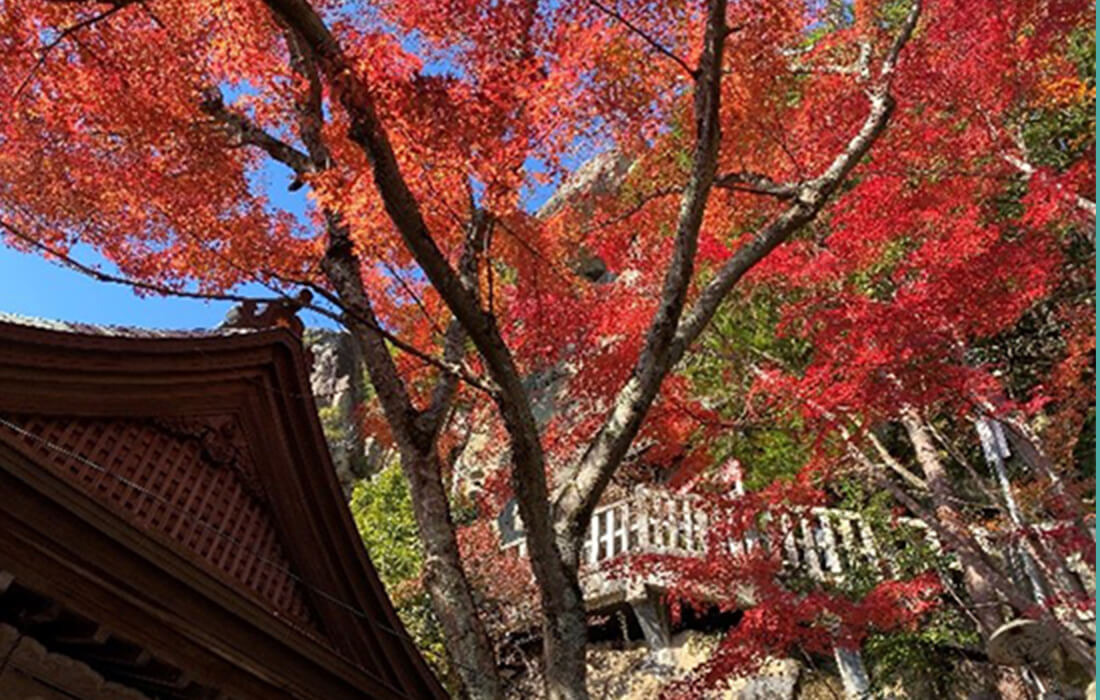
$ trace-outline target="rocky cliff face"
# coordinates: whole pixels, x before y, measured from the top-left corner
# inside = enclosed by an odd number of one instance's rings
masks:
[[[372,475],[396,458],[395,451],[383,447],[374,438],[363,431],[360,411],[362,406],[373,394],[359,349],[348,333],[324,329],[306,329],[302,342],[312,354],[311,387],[338,477],[345,494],[349,496],[356,481]],[[476,489],[484,476],[484,459],[482,452],[487,448],[490,437],[486,430],[468,430],[456,453],[448,456],[453,464],[453,488]]]
[[[359,349],[347,333],[323,329],[307,329],[302,340],[312,354],[313,360],[310,382],[338,477],[345,494],[349,494],[354,482],[381,469],[390,457],[389,452],[370,436],[363,433],[358,409],[371,395],[371,389],[364,372]]]

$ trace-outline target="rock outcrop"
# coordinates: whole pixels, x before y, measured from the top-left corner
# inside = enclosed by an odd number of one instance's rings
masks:
[[[313,359],[310,382],[338,478],[346,494],[350,494],[355,481],[375,473],[387,463],[391,456],[373,437],[364,433],[360,416],[361,405],[371,397],[371,388],[365,374],[359,349],[348,333],[324,329],[307,329],[302,340],[312,354]]]
[[[611,646],[595,644],[590,648],[588,656],[590,694],[596,697],[639,700],[657,697],[668,682],[683,678],[707,661],[720,640],[720,635],[685,630],[673,636],[667,664],[656,664],[644,644],[625,649],[617,649]],[[756,673],[744,678],[734,680],[726,687],[712,691],[704,697],[708,700],[801,700],[814,697],[801,688],[806,669],[794,658],[769,661]]]

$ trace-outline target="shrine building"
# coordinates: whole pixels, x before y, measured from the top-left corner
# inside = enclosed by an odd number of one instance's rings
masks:
[[[166,332],[47,322],[0,314],[0,698],[7,700],[66,700],[434,698],[446,695],[403,628],[364,549],[338,485],[310,391],[308,353],[300,343],[301,323],[291,315],[267,314],[271,327],[260,327],[252,310],[241,326],[189,332]]]

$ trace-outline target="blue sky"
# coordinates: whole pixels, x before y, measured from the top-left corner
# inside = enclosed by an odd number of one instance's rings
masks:
[[[179,329],[210,328],[219,323],[233,303],[136,294],[127,286],[96,281],[83,274],[34,254],[24,253],[0,244],[0,311],[35,317],[100,324]],[[280,165],[268,167],[256,182],[271,198],[273,205],[301,214],[305,211],[305,189],[290,194],[286,189],[287,175]],[[87,247],[75,255],[81,262],[112,271],[113,267]],[[555,185],[540,185],[529,194],[528,205],[533,210],[547,199]],[[302,318],[310,326],[332,326],[334,322],[316,314],[304,312]],[[271,296],[271,292],[260,285],[247,285],[235,291],[245,295]]]
[[[43,318],[100,324],[183,329],[213,327],[221,321],[234,303],[137,294],[127,286],[96,281],[79,272],[45,259],[39,255],[19,252],[0,243],[0,311]],[[273,207],[305,217],[307,209],[307,188],[288,193],[289,170],[269,160],[253,180],[253,185],[267,196]],[[525,194],[527,209],[534,212],[556,190],[556,183],[532,185]],[[116,269],[88,247],[73,255],[81,262],[111,272]],[[455,68],[445,57],[427,62],[425,73],[453,72]],[[308,326],[334,326],[333,320],[307,311],[300,314]],[[260,284],[241,286],[234,291],[243,295],[269,297],[272,293]],[[230,101],[246,90],[242,86],[225,85],[222,90]],[[542,171],[541,163],[532,159],[525,164],[531,172]],[[406,48],[417,50],[416,37],[405,37]],[[572,166],[579,164],[579,158],[572,158]]]
[[[232,304],[228,302],[207,302],[200,300],[158,297],[139,297],[128,287],[98,282],[81,274],[50,262],[37,255],[18,252],[10,247],[0,246],[0,311],[45,318],[103,324],[138,326],[157,328],[195,328],[216,326]],[[82,259],[91,262],[97,258],[89,255]]]
[[[21,252],[0,243],[0,311],[43,318],[99,324],[184,329],[213,327],[221,321],[234,303],[151,295],[138,296],[129,286],[96,281],[81,273],[37,255]],[[306,209],[305,190],[294,193],[287,192],[288,170],[277,164],[270,164],[254,179],[254,184],[268,195],[273,205],[302,216]],[[91,249],[82,246],[72,254],[80,262],[112,272],[116,269]],[[243,295],[269,297],[273,293],[259,284],[243,286],[234,291]],[[307,325],[332,325],[331,320],[305,311],[302,315]]]

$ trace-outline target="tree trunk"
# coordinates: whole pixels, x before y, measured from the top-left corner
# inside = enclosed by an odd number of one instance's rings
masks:
[[[413,508],[424,550],[424,584],[431,598],[433,611],[445,630],[445,644],[470,697],[476,699],[502,698],[503,693],[496,669],[496,658],[491,642],[480,620],[470,586],[463,569],[446,492],[441,476],[441,464],[433,445],[424,451],[409,455],[402,454],[401,465],[410,486]]]
[[[582,591],[579,584],[579,567],[580,537],[558,537],[559,558],[542,565],[544,569],[553,566],[557,571],[546,572],[564,582],[562,588],[540,585],[543,614],[544,663],[545,686],[549,700],[588,700],[586,679],[587,624]]]
[[[379,325],[362,284],[358,262],[342,225],[334,216],[330,223],[330,242],[322,267],[349,314],[346,324],[361,349],[366,367],[398,446],[403,471],[409,483],[412,506],[425,552],[424,579],[436,615],[443,627],[446,648],[470,697],[476,700],[495,700],[503,695],[492,644],[479,616],[471,588],[462,566],[433,431],[424,432],[417,424],[418,413],[413,406],[383,338],[377,330]]]
[[[937,452],[931,435],[921,418],[909,409],[902,414],[902,422],[914,447],[917,460],[923,471],[931,493],[936,517],[943,522],[954,525],[962,522],[961,516],[951,503],[952,489],[946,470]],[[973,611],[980,625],[983,638],[988,640],[994,631],[1004,623],[999,599],[992,584],[981,572],[982,566],[968,549],[960,549],[956,552],[964,575],[964,585],[974,607]],[[1030,696],[1018,670],[998,666],[995,670],[997,689],[1000,697],[1009,700],[1025,700]]]

